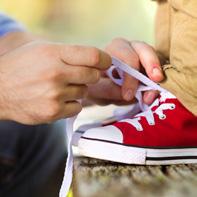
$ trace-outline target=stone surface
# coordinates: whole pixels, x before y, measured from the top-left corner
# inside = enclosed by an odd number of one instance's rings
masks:
[[[197,164],[182,165],[160,166],[144,166],[128,165],[120,164],[93,159],[79,157],[75,157],[74,172],[73,189],[73,193],[74,197],[131,197],[135,196],[158,197],[197,197]]]

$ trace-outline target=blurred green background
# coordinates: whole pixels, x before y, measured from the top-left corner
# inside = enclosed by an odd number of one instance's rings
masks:
[[[102,47],[114,37],[124,37],[129,39],[142,40],[147,42],[153,45],[154,29],[153,25],[154,23],[154,17],[156,5],[150,0],[1,0],[0,6],[0,10],[10,15],[25,24],[29,30],[40,35],[44,35],[51,39],[58,41],[63,41],[67,43],[76,43],[94,45]]]

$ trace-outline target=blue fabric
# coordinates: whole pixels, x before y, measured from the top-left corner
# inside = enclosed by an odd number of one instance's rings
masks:
[[[2,36],[10,32],[23,31],[25,30],[24,26],[18,22],[6,15],[7,14],[0,13],[0,36]]]

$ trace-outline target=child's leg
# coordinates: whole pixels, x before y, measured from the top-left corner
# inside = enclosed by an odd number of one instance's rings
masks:
[[[197,0],[189,0],[185,1],[181,0],[169,0],[170,6],[170,64],[164,66],[165,73],[167,77],[166,81],[164,81],[161,85],[176,95],[179,100],[183,103],[183,105],[196,115],[197,115]]]

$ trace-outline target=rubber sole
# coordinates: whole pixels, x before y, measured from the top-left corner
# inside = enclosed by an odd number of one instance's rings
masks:
[[[176,148],[172,147],[168,148],[163,147],[161,148],[150,148],[138,147],[121,144],[108,142],[103,140],[80,137],[78,144],[78,149],[80,154],[84,156],[99,159],[111,161],[121,163],[129,164],[150,165],[163,165],[178,164],[182,164],[197,163],[197,147],[192,147]]]

